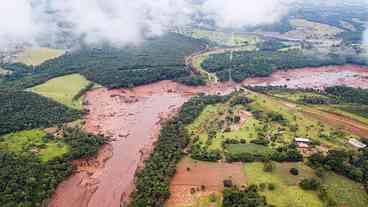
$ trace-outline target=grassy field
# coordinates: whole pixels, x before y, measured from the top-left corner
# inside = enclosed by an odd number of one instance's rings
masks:
[[[324,123],[313,117],[307,116],[304,112],[306,106],[302,105],[259,93],[248,92],[247,96],[255,101],[245,106],[232,106],[228,103],[207,106],[203,112],[197,118],[193,123],[187,126],[187,131],[199,140],[202,145],[206,145],[212,150],[223,150],[223,141],[230,139],[240,140],[243,139],[248,143],[252,140],[262,138],[268,138],[272,140],[270,147],[274,148],[287,145],[293,142],[294,138],[298,137],[309,138],[314,141],[319,143],[326,148],[347,148],[346,141],[350,138],[354,138],[358,139],[359,137],[349,132],[341,131],[334,126]],[[246,121],[242,123],[238,127],[229,131],[225,129],[227,116],[234,116],[229,114],[229,110],[235,115],[239,110],[252,112],[252,116],[246,117]],[[251,149],[258,150],[251,145],[240,145],[236,146],[231,146],[227,151],[231,151],[240,152],[242,147],[246,151]],[[282,116],[285,122],[270,121],[267,117],[271,114],[278,114]],[[291,97],[295,100],[298,99],[299,94],[295,94]]]
[[[287,32],[286,35],[294,37],[301,37],[307,39],[326,39],[335,37],[335,36],[340,33],[344,31],[343,30],[339,28],[325,24],[318,23],[316,22],[308,21],[304,19],[291,19],[290,23],[294,29],[294,30]]]
[[[77,94],[91,83],[91,82],[87,80],[82,76],[78,74],[69,75],[60,77],[52,79],[48,81],[43,84],[31,88],[32,93],[33,92],[52,99],[56,101],[72,108],[82,110],[82,99],[75,100],[73,99]]]
[[[218,31],[212,31],[198,28],[190,27],[191,26],[187,27],[178,28],[175,32],[191,37],[199,39],[206,39],[219,45],[235,47],[233,46],[247,46],[252,50],[256,49],[256,44],[261,40],[255,35],[251,35],[236,33],[235,32],[233,37],[231,33]]]
[[[276,163],[276,166],[273,172],[269,173],[263,171],[263,163],[252,163],[248,164],[245,164],[244,170],[249,184],[273,183],[275,185],[275,189],[273,191],[269,190],[265,190],[260,194],[266,196],[267,202],[278,207],[292,206],[293,207],[320,207],[324,206],[323,202],[319,199],[317,193],[312,191],[305,191],[300,188],[296,183],[302,179],[308,177],[314,176],[311,169],[302,166],[302,164],[294,163],[283,163],[285,164]],[[298,167],[300,174],[299,176],[294,176],[289,173],[289,169],[293,167]]]
[[[250,109],[254,111],[261,111],[264,113],[272,113],[272,112],[280,114],[288,121],[285,127],[277,123],[263,123],[268,125],[268,133],[272,135],[273,134],[283,132],[278,135],[279,139],[279,143],[291,142],[295,137],[306,137],[319,142],[329,147],[345,147],[345,141],[349,138],[359,138],[351,133],[345,132],[341,132],[331,126],[321,122],[316,119],[312,117],[306,116],[303,112],[303,106],[293,103],[288,102],[262,94],[251,93],[250,97],[256,101],[250,104]]]
[[[327,189],[327,193],[328,197],[336,202],[337,206],[354,207],[363,207],[367,206],[368,200],[368,195],[365,191],[363,185],[355,182],[345,177],[338,175],[334,173],[328,173],[323,180],[323,185],[325,185]]]
[[[65,154],[69,152],[69,147],[61,141],[56,140],[51,138],[45,138],[46,134],[44,131],[38,130],[29,130],[27,131],[22,131],[5,135],[0,138],[0,150],[5,151],[17,153],[31,152],[38,156],[41,160],[46,162],[55,158],[60,157]]]
[[[307,106],[313,107],[319,110],[329,112],[353,119],[366,124],[368,125],[368,106],[362,105],[356,105],[345,103],[343,104],[334,104],[314,105],[310,105],[310,104]],[[295,91],[289,90],[291,91],[283,91],[273,90],[269,92],[274,96],[294,102],[298,103],[302,103],[303,102],[303,98],[309,98],[316,97],[325,99],[329,99],[329,97],[316,93],[311,92]]]
[[[56,58],[64,54],[64,50],[56,49],[44,48],[40,48],[34,49],[30,48],[25,50],[19,54],[16,61],[27,65],[31,65],[35,66],[39,65],[45,61]]]
[[[231,144],[227,146],[227,149],[230,154],[237,154],[248,153],[256,156],[259,155],[265,157],[271,154],[272,153],[272,149],[264,146],[263,145],[259,145],[250,143],[248,144]]]

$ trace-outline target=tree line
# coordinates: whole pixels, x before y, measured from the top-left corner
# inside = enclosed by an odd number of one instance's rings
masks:
[[[73,121],[81,117],[81,112],[77,110],[69,108],[50,99],[30,92],[22,91],[0,91],[0,134],[8,133],[26,129],[42,128]]]
[[[19,154],[5,151],[0,151],[0,200],[1,206],[6,207],[22,206],[23,207],[36,207],[46,205],[48,199],[54,192],[58,184],[71,174],[73,170],[73,167],[70,161],[94,154],[104,142],[104,139],[101,137],[85,133],[79,128],[67,128],[63,130],[63,135],[60,139],[67,144],[70,148],[69,152],[62,157],[47,162],[43,162],[31,152],[23,152]],[[48,135],[48,139],[53,136]]]

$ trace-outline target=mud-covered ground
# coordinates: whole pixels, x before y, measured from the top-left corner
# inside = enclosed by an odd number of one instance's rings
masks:
[[[331,66],[315,68],[305,68],[290,70],[278,71],[274,73],[269,77],[259,78],[250,78],[243,81],[243,84],[248,85],[258,85],[263,86],[267,85],[278,86],[282,86],[286,85],[290,88],[311,88],[322,89],[326,87],[338,85],[345,85],[355,87],[368,88],[368,67],[359,66],[355,65],[345,65],[341,66]]]
[[[137,169],[142,166],[142,161],[149,156],[159,131],[161,122],[173,114],[191,97],[200,92],[211,94],[219,94],[229,93],[240,86],[228,83],[220,83],[199,87],[188,87],[169,81],[162,81],[156,83],[137,87],[131,90],[123,89],[109,90],[102,88],[88,92],[85,99],[86,103],[86,108],[89,112],[85,119],[86,123],[85,128],[87,132],[104,135],[110,138],[109,144],[102,148],[96,157],[76,162],[77,172],[58,186],[57,190],[50,202],[49,207],[119,207],[121,202],[126,200],[134,188],[134,176]],[[314,68],[308,68],[276,72],[269,78],[254,78],[246,80],[242,84],[261,85],[287,85],[292,88],[323,88],[328,86],[344,84],[355,87],[368,88],[368,68],[350,65]],[[221,170],[231,169],[232,166],[219,166]],[[209,180],[212,184],[213,179]]]
[[[181,105],[187,101],[190,97],[200,92],[214,94],[221,93],[228,93],[234,89],[230,85],[222,84],[215,85],[211,87],[188,87],[180,85],[171,81],[163,81],[158,83],[137,87],[131,90],[120,89],[116,90],[99,89],[89,92],[86,96],[86,107],[89,112],[85,119],[86,123],[85,128],[87,132],[106,135],[110,140],[108,147],[104,147],[93,161],[88,162],[79,162],[84,164],[78,167],[78,171],[59,186],[49,205],[51,207],[116,207],[120,206],[120,202],[126,200],[133,188],[133,184],[135,172],[141,164],[143,159],[149,155],[160,129],[160,123],[179,109]],[[100,157],[108,157],[106,160]]]

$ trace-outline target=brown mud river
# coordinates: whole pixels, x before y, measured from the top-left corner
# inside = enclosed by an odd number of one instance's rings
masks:
[[[134,187],[134,177],[136,170],[142,167],[142,160],[148,157],[159,131],[161,123],[176,112],[189,98],[200,92],[211,94],[225,94],[230,92],[240,85],[225,83],[220,83],[209,86],[197,87],[184,86],[171,81],[162,81],[150,85],[140,86],[130,90],[126,89],[109,90],[102,88],[88,92],[85,98],[86,108],[89,112],[85,119],[85,130],[91,133],[102,134],[109,138],[110,143],[101,148],[96,156],[88,159],[76,161],[77,170],[73,175],[59,185],[49,204],[49,207],[119,207],[122,201],[126,201]],[[274,73],[270,78],[261,79],[257,78],[245,80],[243,84],[260,85],[289,85],[293,87],[314,87],[318,88],[326,86],[346,84],[358,87],[368,88],[368,68],[357,66],[349,65],[345,66],[325,67],[313,69],[299,69]],[[310,81],[309,83],[303,81]]]

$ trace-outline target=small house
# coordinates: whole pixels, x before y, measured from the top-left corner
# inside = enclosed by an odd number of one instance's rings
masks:
[[[356,139],[349,139],[348,143],[352,146],[359,149],[366,148],[367,146],[367,145],[361,142]]]
[[[294,140],[296,145],[300,148],[309,148],[309,144],[310,144],[313,142],[309,139],[305,138],[295,138]]]

